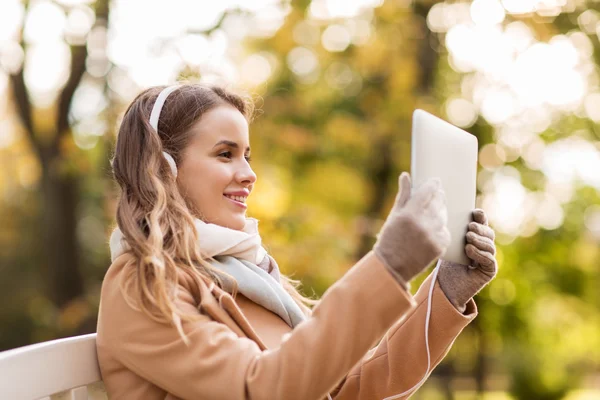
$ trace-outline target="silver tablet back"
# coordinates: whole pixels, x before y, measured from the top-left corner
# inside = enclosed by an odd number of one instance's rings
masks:
[[[452,237],[450,245],[442,259],[463,264],[471,263],[464,251],[467,228],[468,223],[472,221],[472,211],[475,207],[477,167],[478,147],[478,142],[475,136],[447,122],[424,111],[417,109],[413,114],[411,160],[411,174],[413,187],[417,187],[428,179],[434,177],[440,177],[446,196],[448,215],[448,228]]]

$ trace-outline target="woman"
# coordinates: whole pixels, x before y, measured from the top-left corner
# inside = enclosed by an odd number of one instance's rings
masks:
[[[113,163],[114,175],[122,190],[117,209],[118,228],[111,237],[112,263],[103,282],[98,323],[97,350],[103,379],[111,399],[362,399],[401,398],[428,373],[428,353],[433,367],[442,359],[461,330],[477,315],[472,297],[492,279],[496,272],[493,235],[481,210],[476,211],[467,236],[467,253],[474,262],[472,266],[442,264],[434,287],[428,349],[425,345],[424,331],[430,276],[414,298],[407,290],[408,282],[442,253],[449,242],[443,193],[439,181],[431,180],[412,192],[408,173],[400,176],[400,191],[373,249],[330,288],[312,310],[263,248],[255,220],[246,217],[246,201],[257,178],[249,164],[250,154],[248,122],[252,107],[244,99],[221,88],[190,84],[145,90],[130,104],[120,128]]]

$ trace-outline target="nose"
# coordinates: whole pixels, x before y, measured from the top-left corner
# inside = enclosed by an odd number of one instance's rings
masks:
[[[251,185],[255,183],[257,179],[257,176],[253,170],[248,162],[244,162],[244,166],[238,170],[237,174],[236,175],[236,179],[241,183],[247,186]]]

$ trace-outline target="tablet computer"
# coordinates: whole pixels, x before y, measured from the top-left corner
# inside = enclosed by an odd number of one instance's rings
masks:
[[[445,192],[446,201],[448,212],[448,226],[451,236],[451,243],[441,258],[445,260],[468,265],[470,261],[464,250],[466,243],[465,237],[467,230],[468,223],[472,221],[472,212],[475,207],[478,148],[478,142],[475,136],[427,112],[418,109],[413,113],[411,149],[411,174],[413,187],[416,188],[430,178],[436,177],[440,178]]]

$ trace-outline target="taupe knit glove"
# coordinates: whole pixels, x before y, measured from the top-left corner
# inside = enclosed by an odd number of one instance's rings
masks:
[[[436,258],[442,254],[450,243],[450,233],[446,227],[447,221],[447,211],[445,203],[445,198],[440,179],[430,179],[411,194],[411,182],[409,174],[405,172],[400,175],[399,182],[400,190],[396,197],[394,205],[379,234],[373,249],[375,253],[400,284],[406,288],[409,281],[415,276],[421,272]]]
[[[489,283],[497,275],[497,262],[495,258],[496,250],[494,242],[495,236],[494,232],[488,225],[487,217],[484,211],[476,208],[473,212],[473,222],[469,223],[466,238],[467,243],[465,249],[466,254],[473,262],[468,266],[442,260],[438,277],[439,283],[443,291],[452,304],[463,314],[465,310],[467,302]]]

